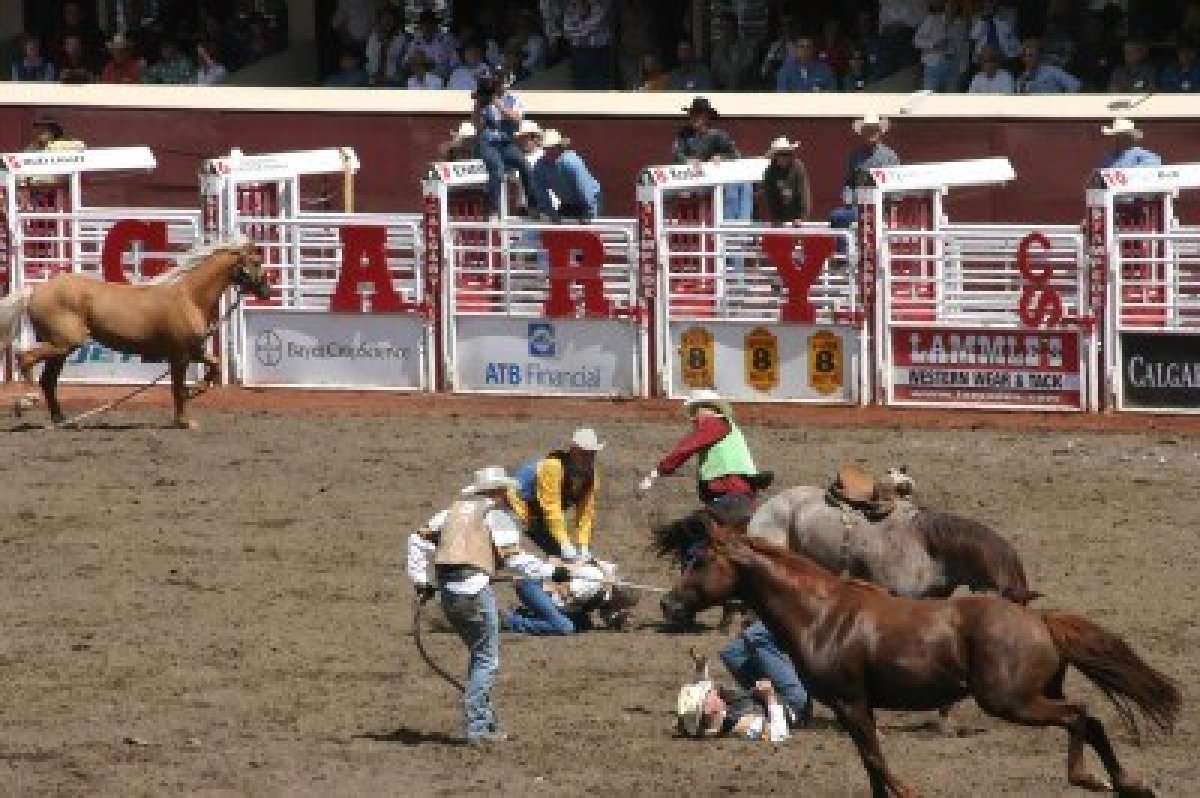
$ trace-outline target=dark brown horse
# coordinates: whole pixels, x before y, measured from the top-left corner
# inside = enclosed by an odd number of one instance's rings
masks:
[[[217,382],[219,362],[205,350],[208,333],[217,318],[219,303],[231,284],[266,300],[272,289],[264,274],[259,253],[252,244],[239,242],[201,246],[182,256],[178,267],[144,284],[132,285],[102,281],[68,273],[0,299],[0,349],[17,335],[22,315],[27,316],[39,342],[15,356],[26,383],[32,388],[34,367],[44,363],[39,381],[52,421],[59,424],[64,417],[56,395],[57,382],[69,355],[91,338],[116,351],[164,359],[169,363],[177,427],[194,427],[186,415],[186,401],[193,396],[185,383],[190,362],[205,363],[204,386]],[[19,410],[37,399],[35,394],[17,405]]]
[[[1136,735],[1135,707],[1160,729],[1171,731],[1183,704],[1177,685],[1145,663],[1122,639],[1080,615],[1032,609],[995,596],[964,596],[945,599],[913,599],[894,596],[876,586],[832,574],[805,557],[706,520],[705,544],[682,575],[675,591],[681,602],[697,611],[738,597],[754,610],[790,656],[811,696],[830,708],[856,744],[875,797],[916,795],[889,770],[881,750],[873,710],[924,710],[941,708],[971,695],[985,712],[1011,722],[1031,726],[1060,726],[1068,732],[1067,772],[1071,784],[1098,791],[1114,789],[1122,796],[1153,796],[1140,777],[1121,766],[1101,722],[1079,703],[1066,700],[1063,688],[1068,666],[1076,667],[1114,703],[1122,718]],[[1105,765],[1111,785],[1089,771],[1084,759],[1085,746],[1091,746]],[[668,543],[656,534],[661,550]]]

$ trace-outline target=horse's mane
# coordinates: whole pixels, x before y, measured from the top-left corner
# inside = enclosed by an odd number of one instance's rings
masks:
[[[250,241],[244,236],[240,234],[210,242],[198,242],[186,251],[180,253],[174,258],[176,266],[148,280],[143,284],[156,285],[173,283],[185,274],[193,270],[212,256],[220,252],[245,246]]]
[[[948,513],[923,509],[918,512],[915,519],[918,530],[922,535],[930,555],[945,562],[967,563],[975,573],[965,574],[973,583],[972,588],[992,588],[1014,601],[1025,603],[1038,595],[1030,591],[1022,562],[1010,544],[992,528],[978,521]]]
[[[653,527],[651,548],[659,558],[671,556],[681,560],[693,544],[706,538],[707,532],[704,511],[697,510],[682,518]]]

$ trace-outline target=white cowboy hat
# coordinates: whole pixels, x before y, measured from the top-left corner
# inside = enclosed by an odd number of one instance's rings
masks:
[[[473,138],[478,134],[473,123],[469,121],[463,121],[456,130],[452,131],[451,136],[451,142],[458,143],[466,139]]]
[[[1104,136],[1127,135],[1140,140],[1144,135],[1143,131],[1137,128],[1135,123],[1131,120],[1127,118],[1115,118],[1111,126],[1102,126],[1101,131]]]
[[[856,134],[861,134],[864,127],[874,127],[879,128],[881,132],[887,132],[889,125],[888,119],[881,117],[876,113],[870,113],[853,122],[852,128]]]
[[[732,408],[729,402],[722,397],[716,391],[709,389],[698,389],[685,399],[685,409],[690,416],[694,408],[705,406],[716,409],[723,415],[727,417],[732,416]]]
[[[681,731],[688,736],[697,737],[702,736],[703,710],[705,699],[714,686],[710,679],[704,678],[682,686],[678,694],[676,711],[678,724]]]
[[[545,129],[543,132],[543,147],[547,149],[555,147],[565,148],[569,146],[571,142],[570,138],[563,137],[557,129]]]
[[[508,476],[502,466],[488,466],[475,471],[473,483],[462,489],[462,494],[471,495],[499,489],[515,488],[520,485],[516,480]]]
[[[607,587],[607,578],[602,569],[591,565],[585,565],[576,569],[572,578],[569,583],[569,588],[571,595],[582,601],[587,602],[604,592]]]
[[[521,122],[515,135],[517,136],[534,135],[541,136],[543,131],[539,124],[535,121],[524,118]]]
[[[106,44],[106,48],[110,50],[119,49],[128,49],[132,47],[132,42],[122,33],[117,32]]]
[[[781,136],[774,139],[769,146],[764,157],[771,158],[776,154],[782,152],[793,152],[799,147],[799,142],[790,142],[786,136]]]
[[[590,428],[579,428],[574,433],[571,441],[571,445],[583,450],[595,452],[603,450],[606,444],[600,442],[595,431]]]

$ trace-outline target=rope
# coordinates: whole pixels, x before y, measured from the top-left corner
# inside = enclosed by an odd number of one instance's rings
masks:
[[[108,412],[155,386],[170,374],[171,370],[168,366],[168,369],[149,382],[137,387],[132,391],[108,403],[76,415],[60,422],[53,422],[42,427],[42,430],[60,429],[66,427],[75,425],[88,418]],[[235,300],[223,315],[210,326],[201,343],[202,347],[213,336],[220,325],[225,322],[240,305],[244,296],[240,288],[236,292]]]
[[[414,641],[420,655],[430,669],[460,693],[465,691],[463,683],[435,662],[425,647],[422,635],[422,617],[426,601],[419,599],[415,601],[412,624]]]

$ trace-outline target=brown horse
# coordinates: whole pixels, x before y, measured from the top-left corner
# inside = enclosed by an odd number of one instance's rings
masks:
[[[1135,707],[1162,730],[1171,731],[1183,702],[1176,684],[1147,665],[1123,640],[1080,615],[1034,610],[996,596],[966,596],[943,599],[913,599],[894,596],[876,586],[831,574],[807,558],[708,520],[705,546],[682,576],[675,592],[689,606],[699,611],[738,596],[752,608],[790,656],[811,696],[831,708],[857,746],[875,797],[916,795],[893,775],[882,756],[873,710],[929,710],[972,696],[984,711],[1011,722],[1031,726],[1060,726],[1069,733],[1067,768],[1070,783],[1095,791],[1114,789],[1122,796],[1150,796],[1154,793],[1136,774],[1121,767],[1102,724],[1083,705],[1066,700],[1063,688],[1068,665],[1076,667],[1107,696],[1136,735]],[[1090,773],[1083,757],[1089,744],[1101,758],[1112,785]]]
[[[205,350],[209,330],[217,320],[219,301],[231,284],[266,300],[272,288],[266,279],[257,249],[249,243],[203,245],[182,256],[177,267],[143,285],[106,282],[75,274],[64,274],[0,300],[0,348],[14,340],[23,313],[29,320],[39,343],[14,355],[27,386],[33,388],[33,370],[38,363],[44,364],[39,381],[53,423],[61,423],[64,417],[56,394],[57,382],[69,355],[90,338],[116,351],[166,360],[169,364],[177,427],[193,427],[185,408],[188,400],[218,379],[219,361]],[[193,393],[186,386],[187,369],[193,361],[206,365],[202,387]],[[36,395],[24,399],[36,402]]]

